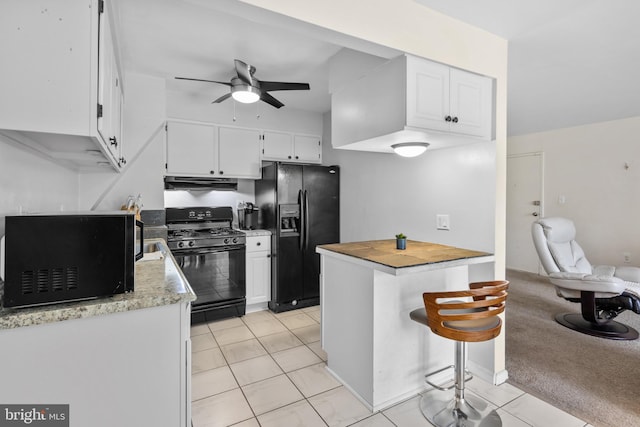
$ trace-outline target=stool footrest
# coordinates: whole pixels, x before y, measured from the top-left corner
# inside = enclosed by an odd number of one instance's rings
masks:
[[[454,388],[456,384],[454,379],[451,379],[441,384],[436,384],[430,381],[429,378],[450,369],[455,370],[455,365],[449,365],[435,371],[425,374],[424,378],[426,383],[437,390],[444,391],[450,390]],[[474,376],[467,370],[465,370],[465,381],[471,380]]]

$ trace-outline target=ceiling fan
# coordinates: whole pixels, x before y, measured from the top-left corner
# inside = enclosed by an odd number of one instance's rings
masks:
[[[193,78],[175,77],[177,79],[208,82],[222,84],[230,87],[230,92],[213,101],[212,103],[219,103],[231,97],[239,102],[246,103],[252,103],[261,100],[271,105],[276,108],[280,108],[285,105],[269,94],[268,91],[291,90],[310,90],[309,83],[295,83],[285,82],[263,81],[256,79],[254,75],[256,68],[236,58],[235,65],[237,76],[231,78],[230,82],[226,82]]]

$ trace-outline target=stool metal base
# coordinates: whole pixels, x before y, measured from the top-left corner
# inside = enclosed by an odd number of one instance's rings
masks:
[[[420,402],[420,409],[422,413],[429,422],[438,427],[502,427],[502,421],[495,409],[491,409],[487,403],[473,396],[466,395],[464,399],[457,401],[448,393],[437,390],[432,390],[422,395]]]

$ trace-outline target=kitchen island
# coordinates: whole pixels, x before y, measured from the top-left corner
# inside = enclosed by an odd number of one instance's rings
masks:
[[[377,411],[425,390],[423,374],[453,364],[453,342],[437,336],[425,327],[411,320],[409,316],[410,311],[423,305],[422,292],[469,288],[468,265],[494,262],[494,256],[488,253],[425,242],[407,241],[407,250],[397,250],[395,240],[378,240],[318,246],[316,250],[321,256],[321,343],[328,356],[327,368],[371,409]],[[502,360],[505,354],[495,354],[493,345],[470,345],[470,367],[475,373],[493,383],[506,381],[506,373],[503,366],[496,371],[494,359]]]
[[[18,309],[0,308],[0,367],[3,385],[0,389],[0,403],[8,404],[35,405],[50,404],[69,404],[70,425],[99,427],[122,426],[190,426],[190,304],[196,297],[162,239],[144,241],[153,251],[136,263],[134,292],[90,300]]]

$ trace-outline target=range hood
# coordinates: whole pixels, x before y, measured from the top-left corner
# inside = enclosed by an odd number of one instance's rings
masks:
[[[236,191],[238,182],[236,178],[218,178],[198,177],[166,176],[164,180],[165,184],[165,189],[170,190],[192,190],[209,191],[213,190]]]

